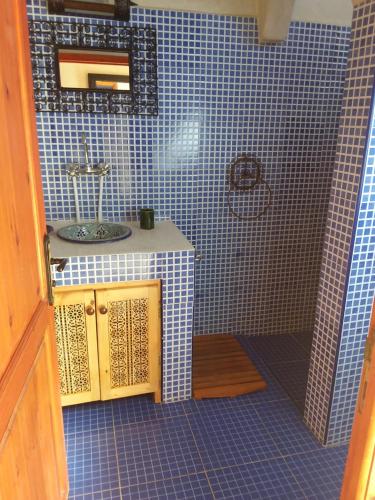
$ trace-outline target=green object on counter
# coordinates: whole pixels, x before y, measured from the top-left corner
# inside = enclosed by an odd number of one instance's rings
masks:
[[[154,229],[154,209],[146,208],[144,208],[140,210],[140,228],[142,229],[151,230],[149,229]]]

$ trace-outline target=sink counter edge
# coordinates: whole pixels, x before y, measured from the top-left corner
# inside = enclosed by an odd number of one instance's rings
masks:
[[[51,246],[51,256],[55,258],[62,258],[121,254],[150,253],[194,251],[194,248],[183,234],[171,220],[163,220],[155,224],[155,228],[151,230],[141,230],[138,222],[124,222],[123,224],[132,229],[132,235],[127,239],[111,242],[89,243],[80,243],[70,242],[63,240],[57,236],[56,232],[59,228],[75,223],[70,221],[57,221],[47,222],[54,228],[53,232],[49,233]]]

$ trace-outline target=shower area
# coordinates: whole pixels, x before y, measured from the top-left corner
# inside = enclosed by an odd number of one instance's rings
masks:
[[[204,64],[195,63],[195,76],[200,69],[215,93],[204,97],[206,105],[199,127],[205,134],[195,136],[199,144],[199,153],[194,162],[195,175],[197,189],[192,193],[191,206],[194,217],[194,225],[185,229],[197,249],[198,259],[196,263],[194,329],[194,335],[219,334],[236,335],[254,360],[265,364],[303,415],[316,307],[324,236],[334,164],[350,37],[349,28],[299,23],[292,23],[287,42],[274,45],[259,45],[256,40],[255,25],[250,21],[237,24],[237,38],[224,44],[223,59],[224,71],[214,70],[215,61],[210,56],[208,46]],[[238,52],[241,68],[236,71],[234,50]],[[223,35],[232,35],[223,25]]]

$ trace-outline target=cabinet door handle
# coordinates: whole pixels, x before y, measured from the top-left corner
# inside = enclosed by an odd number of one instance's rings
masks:
[[[91,306],[87,306],[86,309],[86,313],[89,315],[93,315],[95,313],[95,309],[90,305]]]
[[[100,306],[99,308],[99,312],[104,315],[107,314],[108,311],[106,307],[104,306]]]

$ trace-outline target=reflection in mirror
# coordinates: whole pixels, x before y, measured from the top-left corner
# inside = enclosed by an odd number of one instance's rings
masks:
[[[127,20],[129,19],[129,6],[134,4],[128,0],[48,0],[48,9],[50,14],[63,14],[83,16],[88,16],[120,19]]]
[[[65,47],[57,49],[57,55],[60,79],[60,88],[65,89],[82,89],[120,91],[130,91],[130,72],[129,55],[127,52],[115,51],[108,51]]]
[[[129,21],[130,11],[130,6],[136,4],[130,0],[48,0],[48,10],[50,14],[82,16],[87,17],[91,17],[110,18],[120,20]]]
[[[114,12],[114,0],[65,0],[64,5],[65,9],[69,11],[69,13],[74,14],[89,14],[104,17],[108,16],[113,18]]]

